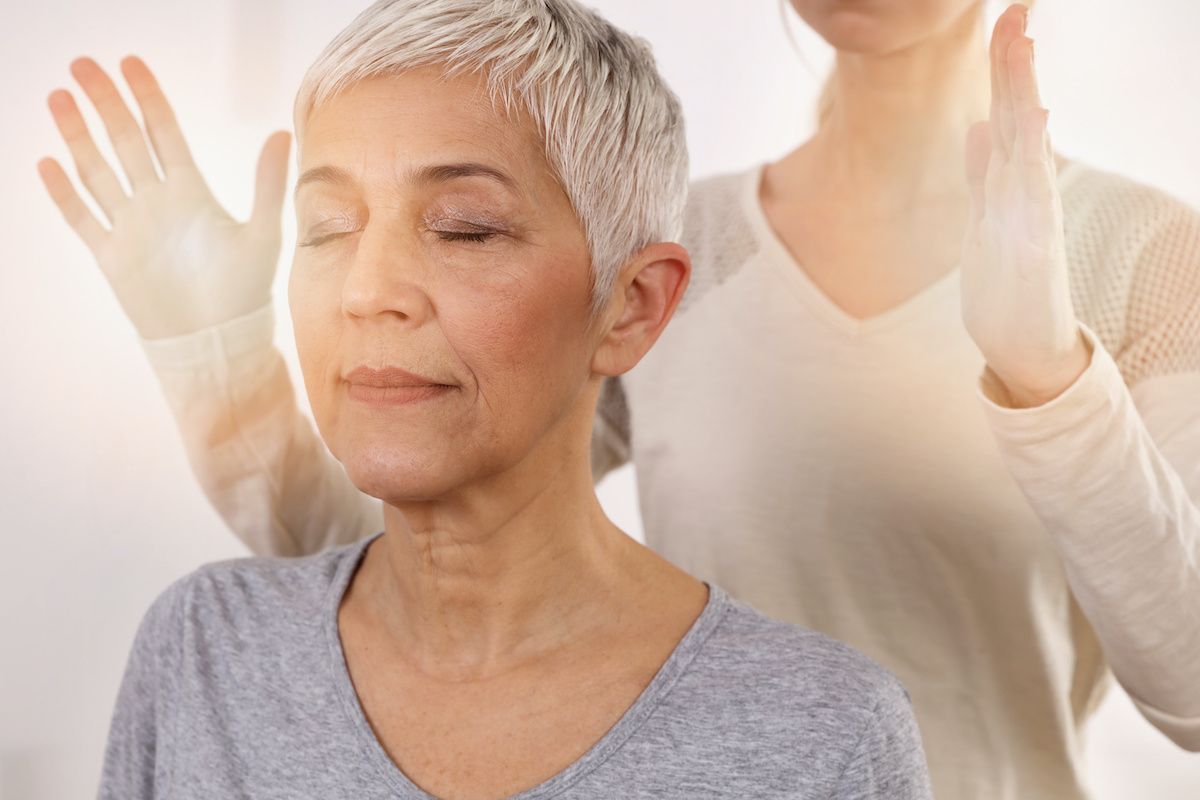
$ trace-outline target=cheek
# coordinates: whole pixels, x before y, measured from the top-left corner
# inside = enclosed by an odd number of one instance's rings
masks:
[[[465,293],[439,304],[439,315],[443,329],[459,357],[469,366],[479,384],[479,391],[491,405],[554,401],[559,389],[569,387],[587,376],[586,329],[589,296],[586,267],[551,262],[533,269],[510,272],[503,281],[492,281],[487,290]]]

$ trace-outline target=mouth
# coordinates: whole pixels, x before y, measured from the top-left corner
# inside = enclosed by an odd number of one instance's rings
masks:
[[[348,395],[351,399],[368,404],[379,405],[404,405],[432,399],[443,396],[454,388],[448,385],[402,386],[382,387],[351,383],[348,387]]]
[[[347,393],[352,400],[373,405],[403,405],[438,398],[453,390],[457,386],[438,382],[430,378],[410,372],[398,367],[387,367],[375,369],[362,365],[345,374],[342,379],[347,383]]]

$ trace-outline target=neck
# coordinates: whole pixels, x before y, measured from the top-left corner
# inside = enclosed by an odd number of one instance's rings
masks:
[[[594,494],[587,448],[565,442],[580,442],[576,423],[565,422],[515,467],[434,500],[385,506],[385,533],[370,549],[356,577],[367,612],[415,669],[445,680],[471,680],[493,676],[560,647],[606,619],[595,613],[596,604],[621,595],[631,540],[607,519]]]
[[[963,157],[967,129],[975,121],[987,118],[990,99],[989,68],[981,18],[974,6],[945,29],[906,49],[883,55],[838,52],[832,82],[832,102],[812,140],[804,146],[812,157],[804,159],[826,184],[832,180],[852,191],[869,191],[876,197],[890,198],[896,206],[910,203],[918,197],[964,194]]]

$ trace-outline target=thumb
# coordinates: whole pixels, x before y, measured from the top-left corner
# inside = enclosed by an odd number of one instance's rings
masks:
[[[269,136],[261,151],[257,165],[253,207],[248,225],[261,231],[272,231],[279,227],[285,193],[291,138],[289,131],[276,131]]]

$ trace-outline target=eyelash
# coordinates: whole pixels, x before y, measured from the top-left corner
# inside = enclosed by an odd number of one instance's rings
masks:
[[[333,233],[311,239],[305,242],[299,243],[299,247],[313,247],[318,246],[331,239],[341,236],[346,235],[345,233]]]
[[[438,235],[445,241],[468,241],[476,243],[484,243],[497,234],[493,232],[471,232],[449,231],[437,231]],[[302,247],[313,247],[318,246],[329,240],[348,235],[348,232],[339,232],[320,236],[298,245]]]
[[[496,234],[493,232],[487,232],[483,231],[477,232],[445,231],[439,231],[438,234],[444,241],[468,241],[477,243],[481,243],[485,242]]]

